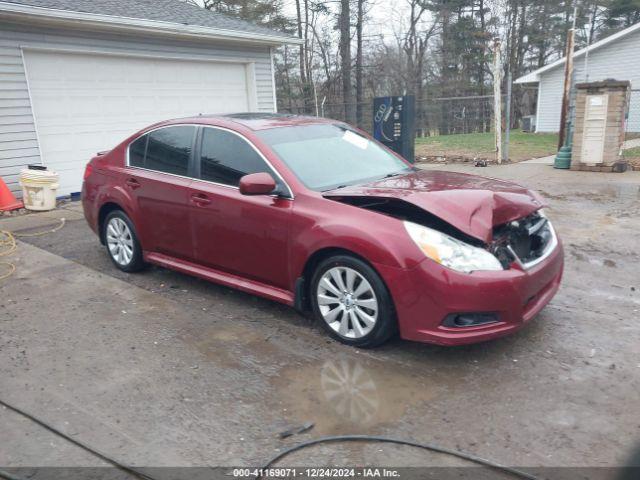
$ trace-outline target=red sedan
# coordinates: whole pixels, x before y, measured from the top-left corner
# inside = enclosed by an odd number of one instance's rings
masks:
[[[86,220],[102,241],[116,268],[134,273],[150,262],[312,312],[333,337],[347,344],[363,347],[378,346],[397,332],[405,339],[448,345],[485,341],[515,331],[531,319],[552,299],[559,287],[563,269],[563,251],[553,227],[544,215],[542,199],[534,192],[513,183],[459,173],[421,171],[358,130],[338,121],[276,114],[241,114],[221,116],[201,116],[158,123],[138,132],[107,153],[94,157],[86,167],[82,197]]]

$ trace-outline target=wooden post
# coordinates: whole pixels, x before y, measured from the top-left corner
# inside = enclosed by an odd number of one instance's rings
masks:
[[[566,137],[566,126],[570,102],[570,98],[573,70],[573,60],[574,46],[575,28],[571,28],[568,33],[566,53],[566,59],[564,77],[564,82],[563,93],[559,131],[558,149],[565,145]]]
[[[502,164],[502,116],[501,93],[501,69],[500,46],[500,39],[496,38],[494,41],[494,69],[493,73],[494,91],[494,124],[495,136],[496,160],[498,164]]]

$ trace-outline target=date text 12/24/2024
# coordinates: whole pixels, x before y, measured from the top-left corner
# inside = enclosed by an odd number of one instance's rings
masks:
[[[280,479],[297,478],[328,478],[339,479],[362,478],[400,478],[398,470],[393,469],[369,467],[363,468],[347,468],[325,467],[297,468],[274,467],[265,469],[239,468],[233,469],[233,478],[276,478]]]

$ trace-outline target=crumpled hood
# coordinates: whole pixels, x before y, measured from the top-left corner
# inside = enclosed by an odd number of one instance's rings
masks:
[[[365,196],[381,198],[396,198],[410,203],[440,218],[465,233],[490,244],[492,238],[493,227],[524,217],[545,206],[544,200],[535,192],[514,183],[491,178],[453,172],[419,170],[405,175],[393,177],[365,184],[346,187],[322,193],[326,197]]]

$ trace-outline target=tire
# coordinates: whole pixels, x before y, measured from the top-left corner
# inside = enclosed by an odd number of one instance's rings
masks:
[[[105,219],[102,230],[103,239],[109,256],[113,264],[122,271],[130,273],[142,270],[145,266],[143,259],[141,246],[138,239],[134,225],[128,216],[122,210],[114,210],[109,213]]]
[[[363,348],[371,348],[381,345],[397,332],[397,322],[392,300],[384,282],[375,270],[362,260],[350,255],[336,255],[325,259],[319,263],[312,277],[309,293],[314,316],[333,338],[345,344]]]

